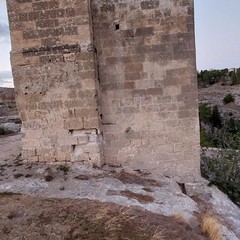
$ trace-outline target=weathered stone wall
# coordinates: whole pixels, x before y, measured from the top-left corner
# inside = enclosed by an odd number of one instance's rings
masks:
[[[81,0],[77,1],[55,0],[36,1],[32,0],[9,1],[8,4],[12,42],[12,58],[13,74],[16,88],[18,105],[23,123],[24,143],[23,141],[24,157],[30,161],[78,161],[99,165],[103,163],[128,166],[134,169],[144,169],[175,177],[183,182],[199,178],[199,127],[198,122],[193,11],[193,0],[157,0],[143,1],[127,0]],[[104,158],[100,158],[102,149]]]
[[[135,169],[145,169],[171,176],[179,177],[188,176],[190,180],[199,175],[199,128],[197,108],[197,94],[195,56],[194,19],[193,1],[167,0],[136,1],[132,0],[112,1],[93,0],[93,12],[94,42],[97,49],[99,67],[101,92],[100,97],[102,105],[102,110],[101,114],[103,127],[105,161],[110,164],[125,165]]]
[[[100,165],[100,151],[98,141],[99,126],[96,100],[95,61],[92,39],[88,0],[71,1],[59,0],[39,1],[29,0],[19,1],[8,1],[8,6],[12,44],[12,64],[18,107],[23,124],[22,130],[23,134],[23,157],[29,161],[80,161]]]

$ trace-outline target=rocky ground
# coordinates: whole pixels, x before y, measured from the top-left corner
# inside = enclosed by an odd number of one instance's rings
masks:
[[[20,152],[21,146],[20,135],[8,136],[0,139],[0,203],[0,239],[138,239],[195,239],[206,239],[200,228],[201,220],[206,213],[213,215],[220,221],[223,239],[236,240],[240,238],[240,209],[235,205],[222,193],[214,187],[208,187],[205,181],[198,183],[179,184],[166,177],[144,172],[134,172],[128,169],[105,166],[101,169],[92,169],[88,167],[75,164],[68,166],[64,165],[24,164],[21,159]]]

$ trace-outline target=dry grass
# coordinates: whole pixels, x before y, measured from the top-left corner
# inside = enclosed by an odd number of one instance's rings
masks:
[[[108,220],[105,223],[105,229],[107,229],[112,235],[113,236],[115,235],[117,231],[121,231],[122,226],[129,223],[136,218],[136,216],[132,214],[130,209],[127,209],[123,207],[121,208],[120,208],[118,212],[115,212],[113,216]],[[101,208],[98,212],[95,219],[98,220],[106,219],[106,218],[110,213],[112,216],[111,207],[103,207],[105,208]],[[149,239],[150,240],[165,240],[164,234],[164,230],[160,230],[158,227],[153,234]],[[128,238],[127,238],[123,240],[128,240]],[[141,231],[144,229],[140,229]]]
[[[157,228],[150,240],[165,240],[164,231],[165,230],[159,231]]]
[[[105,222],[105,229],[106,229],[110,232],[120,231],[124,223],[125,224],[126,224],[134,219],[135,217],[136,216],[132,215],[130,209],[123,208],[125,207],[120,208],[118,212],[114,212],[114,215],[111,211],[111,208],[109,207],[105,207],[101,209],[100,209],[97,214],[95,219],[97,220],[101,220],[106,219],[109,214],[110,214],[113,216]]]
[[[220,224],[217,218],[213,216],[212,215],[207,213],[203,216],[201,226],[202,232],[211,240],[223,240],[223,238],[221,230]]]
[[[32,198],[27,196],[6,194],[0,196],[0,211],[1,215],[0,220],[0,239],[22,239],[26,236],[30,239],[63,239],[67,240],[74,239],[83,239],[94,240],[101,239],[116,240],[120,239],[125,240],[197,240],[203,239],[200,231],[200,235],[193,229],[189,227],[180,220],[174,220],[173,218],[164,216],[141,210],[140,208],[128,208],[114,204],[88,200],[52,199]]]
[[[175,213],[171,215],[171,218],[177,221],[178,222],[187,223],[184,217],[181,213]]]

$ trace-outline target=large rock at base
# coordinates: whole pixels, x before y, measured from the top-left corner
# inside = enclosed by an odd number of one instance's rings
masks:
[[[1,128],[5,131],[11,133],[16,133],[20,132],[21,128],[21,124],[11,123],[3,123],[5,124],[1,124],[0,127]]]
[[[219,216],[220,219],[223,224],[222,231],[226,240],[240,240],[240,208],[236,205],[222,192],[218,188],[214,186],[210,187],[205,184],[201,183],[186,183],[185,187],[187,195],[193,198],[198,204],[202,206],[203,210],[211,209],[211,212]]]

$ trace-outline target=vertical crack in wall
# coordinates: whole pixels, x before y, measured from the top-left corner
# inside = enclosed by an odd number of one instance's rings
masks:
[[[99,147],[100,149],[100,155],[101,163],[103,166],[105,160],[104,155],[103,147],[104,135],[102,124],[102,120],[101,103],[101,98],[100,93],[101,95],[100,86],[101,81],[100,76],[100,67],[99,63],[98,54],[95,44],[95,39],[94,30],[93,19],[92,0],[89,0],[88,2],[89,14],[89,18],[91,33],[93,48],[94,52],[95,64],[95,76],[96,92],[97,104],[98,108],[97,109],[99,121],[99,130],[97,131]]]

